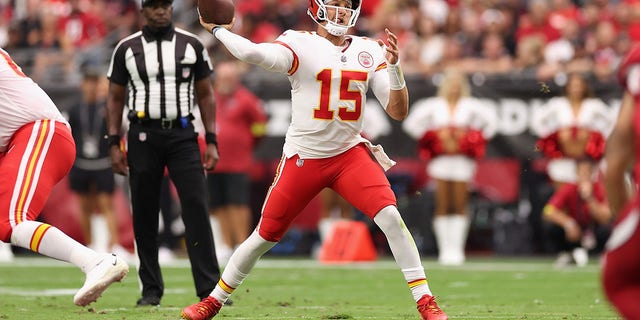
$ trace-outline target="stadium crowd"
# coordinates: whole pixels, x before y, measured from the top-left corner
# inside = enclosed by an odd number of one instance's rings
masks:
[[[562,87],[567,83],[567,75],[575,72],[589,74],[597,83],[613,84],[619,63],[634,41],[640,40],[640,0],[364,0],[357,26],[350,31],[373,38],[384,38],[384,27],[388,28],[398,35],[403,69],[408,79],[428,79],[441,77],[446,69],[456,69],[470,76],[514,75]],[[35,81],[48,88],[77,86],[81,80],[80,68],[88,58],[99,61],[106,69],[115,45],[123,38],[141,28],[140,0],[0,0],[0,44]],[[272,41],[287,29],[312,30],[316,27],[307,15],[308,0],[234,0],[236,10],[234,32],[256,42]],[[196,8],[197,0],[173,0],[174,24],[197,34],[208,49],[214,63],[234,58],[199,25]]]
[[[640,0],[532,0],[364,0],[356,33],[375,38],[379,37],[385,26],[399,35],[403,63],[407,74],[432,75],[452,66],[466,72],[491,74],[517,71],[530,74],[540,80],[548,80],[563,72],[593,72],[599,80],[610,81],[622,55],[627,51],[631,42],[640,40]],[[0,5],[0,45],[13,55],[19,64],[26,67],[35,80],[77,81],[76,71],[79,59],[85,54],[106,56],[120,39],[139,28],[139,2],[131,0],[1,0]],[[236,32],[256,42],[272,40],[287,28],[309,30],[311,21],[306,17],[308,0],[236,0]],[[196,0],[174,0],[174,15],[176,24],[195,33],[204,32],[197,23]],[[211,54],[220,60],[228,57],[221,47],[206,37],[201,37],[207,41]]]

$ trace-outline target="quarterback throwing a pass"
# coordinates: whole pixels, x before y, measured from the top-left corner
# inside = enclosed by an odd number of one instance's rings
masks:
[[[397,36],[386,29],[388,47],[383,41],[346,35],[349,28],[354,26],[360,12],[361,0],[309,0],[308,14],[318,25],[316,32],[286,31],[272,43],[254,43],[229,31],[230,25],[221,26],[207,23],[201,19],[201,24],[210,32],[239,60],[260,66],[267,70],[287,74],[292,88],[292,120],[287,132],[282,156],[274,181],[267,194],[258,227],[238,248],[231,257],[217,285],[208,298],[183,309],[182,318],[196,320],[210,319],[217,314],[226,300],[241,284],[260,257],[280,241],[294,219],[308,203],[325,187],[332,188],[358,209],[374,220],[386,236],[393,255],[405,278],[423,320],[444,320],[449,318],[437,305],[429,287],[417,248],[396,206],[396,198],[383,171],[396,164],[386,156],[382,147],[373,145],[361,135],[365,109],[366,93],[370,87],[389,116],[396,120],[402,120],[408,115],[408,93],[399,63]]]

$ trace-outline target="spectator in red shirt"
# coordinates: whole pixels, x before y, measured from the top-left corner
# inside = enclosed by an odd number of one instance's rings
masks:
[[[560,38],[560,31],[551,24],[550,17],[550,8],[548,2],[544,0],[534,0],[529,2],[528,9],[528,13],[522,15],[520,19],[520,23],[516,33],[516,39],[518,44],[524,39],[529,36],[542,36],[546,43]]]
[[[583,266],[588,263],[588,249],[601,250],[610,233],[610,224],[612,216],[606,197],[604,187],[599,181],[595,181],[596,164],[590,159],[580,159],[576,165],[577,177],[577,182],[565,184],[557,190],[548,202],[543,211],[544,219],[549,222],[548,230],[551,239],[560,251],[556,265],[565,266],[571,262],[575,262],[577,266]]]
[[[214,91],[217,106],[216,117],[217,138],[219,146],[220,159],[213,172],[208,175],[210,207],[210,212],[218,219],[224,244],[224,250],[216,250],[221,264],[226,263],[234,248],[241,243],[248,237],[252,224],[249,204],[250,196],[250,178],[249,173],[253,164],[253,151],[257,140],[265,134],[267,118],[260,100],[240,83],[241,72],[236,62],[222,62],[217,64],[215,72]]]
[[[82,10],[80,4],[81,0],[69,0],[69,4],[71,8],[70,14],[59,18],[57,27],[62,45],[65,50],[72,50],[75,48],[85,48],[94,44],[100,43],[106,35],[106,29],[104,23],[100,17],[89,13]]]

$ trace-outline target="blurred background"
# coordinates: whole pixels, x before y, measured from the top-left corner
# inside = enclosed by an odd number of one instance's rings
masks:
[[[385,26],[399,36],[402,63],[412,104],[435,95],[445,69],[454,68],[464,72],[471,82],[472,94],[497,111],[499,125],[497,134],[489,141],[486,157],[479,161],[477,174],[471,186],[471,223],[466,249],[469,255],[545,255],[553,252],[543,228],[541,211],[554,189],[545,171],[547,159],[533,147],[537,138],[531,129],[532,114],[550,98],[562,95],[570,72],[584,73],[596,96],[605,102],[615,115],[620,102],[621,90],[617,84],[615,73],[621,58],[633,42],[640,40],[640,0],[364,0],[358,25],[351,33],[382,39]],[[64,113],[80,98],[81,68],[88,61],[106,72],[112,51],[118,42],[141,27],[139,0],[0,0],[0,45],[52,98]],[[399,208],[422,253],[431,256],[437,251],[431,226],[433,214],[433,186],[425,170],[425,162],[418,158],[415,141],[402,130],[401,124],[386,117],[375,99],[369,99],[365,132],[375,143],[380,143],[398,164],[387,173],[398,200]],[[261,100],[268,118],[266,133],[255,150],[255,162],[251,172],[252,188],[251,195],[253,226],[258,221],[262,202],[279,160],[290,115],[290,92],[287,78],[245,64],[242,68],[242,83]],[[272,41],[286,29],[315,30],[315,25],[307,15],[307,0],[234,0],[236,12],[234,31],[256,42]],[[311,202],[280,244],[271,251],[271,255],[311,255],[316,251],[319,239],[318,219],[326,203],[318,197]],[[58,226],[77,240],[86,242],[77,223],[80,214],[77,199],[69,190],[67,181],[63,181],[55,189],[41,219]],[[196,33],[207,47],[214,63],[233,58],[197,23],[196,0],[173,0],[175,25]],[[115,196],[120,245],[129,250],[133,248],[130,212],[125,180],[118,178]],[[389,254],[384,237],[375,226],[356,211],[352,218],[366,222],[379,255]],[[181,226],[166,226],[179,235]]]

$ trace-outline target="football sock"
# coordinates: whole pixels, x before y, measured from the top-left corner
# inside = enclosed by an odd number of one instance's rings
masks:
[[[374,221],[384,233],[386,237],[393,255],[405,278],[408,284],[414,299],[417,302],[424,294],[432,295],[428,285],[424,269],[421,262],[417,247],[399,212],[396,207],[391,205],[384,208],[375,216]]]
[[[242,283],[261,256],[273,247],[277,243],[267,241],[260,236],[257,229],[236,249],[226,266],[218,283],[210,295],[222,303],[226,302],[229,297],[238,286]]]
[[[11,239],[12,244],[16,245],[55,259],[71,263],[79,267],[82,271],[86,273],[98,263],[102,257],[94,251],[84,246],[65,234],[57,228],[44,223],[33,221],[24,221],[13,228]]]

